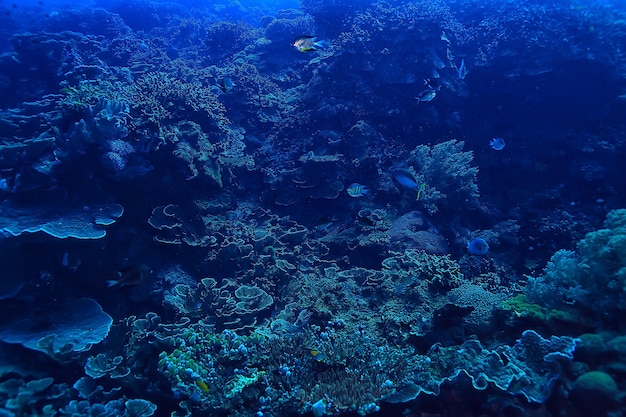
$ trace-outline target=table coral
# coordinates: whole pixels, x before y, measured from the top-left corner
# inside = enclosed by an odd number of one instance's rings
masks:
[[[4,313],[7,317],[12,316],[12,320],[6,322],[0,329],[0,340],[9,343],[18,343],[30,349],[41,351],[54,358],[65,359],[74,352],[81,352],[90,350],[93,345],[99,343],[107,336],[113,321],[111,317],[105,313],[97,302],[88,298],[84,298],[63,304],[52,305],[45,316],[34,310],[24,307],[14,308]]]

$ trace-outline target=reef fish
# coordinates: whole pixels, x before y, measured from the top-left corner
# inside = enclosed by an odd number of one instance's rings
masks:
[[[118,278],[115,280],[107,280],[107,287],[114,287],[121,288],[139,285],[148,275],[151,271],[149,267],[143,264],[139,264],[124,268],[117,271]]]
[[[293,41],[292,45],[300,52],[304,52],[315,51],[325,46],[325,41],[319,39],[315,36],[309,36],[303,35],[305,36],[300,36]]]
[[[465,64],[464,59],[462,59],[461,62],[460,66],[457,71],[458,71],[458,75],[460,79],[465,79],[465,78],[469,72]]]
[[[225,77],[221,80],[220,85],[220,89],[225,93],[229,92],[234,88],[236,84],[234,83],[230,77]]]
[[[433,100],[436,96],[436,91],[432,89],[428,89],[419,93],[415,98],[417,99],[418,103],[421,102],[429,102]]]
[[[196,384],[201,390],[205,394],[209,392],[210,390],[207,384],[202,380],[196,380]]]
[[[311,350],[311,356],[318,362],[322,362],[326,361],[327,358],[326,355],[318,350]]]
[[[409,171],[405,169],[399,169],[393,172],[393,178],[402,186],[407,188],[414,189],[418,188],[418,184],[413,174]]]
[[[326,217],[319,219],[315,226],[315,229],[319,231],[323,231],[327,229],[331,226],[336,222],[339,220],[334,216],[332,218],[328,218]]]
[[[503,138],[497,137],[491,139],[489,144],[491,148],[498,151],[503,149],[506,145],[506,144]]]
[[[485,255],[489,250],[489,246],[487,242],[482,238],[478,237],[468,242],[467,246],[468,252],[472,255]]]
[[[361,197],[369,193],[369,189],[365,186],[358,183],[354,183],[347,187],[347,192],[349,196],[354,197],[356,198]]]

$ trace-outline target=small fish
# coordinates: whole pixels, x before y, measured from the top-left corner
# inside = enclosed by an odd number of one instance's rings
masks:
[[[370,218],[366,216],[358,215],[357,214],[357,219],[356,219],[359,225],[370,227],[375,227],[376,225],[376,223]]]
[[[441,86],[437,80],[432,78],[422,80],[424,81],[424,85],[429,89],[437,91],[438,90],[442,87]]]
[[[498,151],[503,149],[506,145],[506,144],[503,138],[497,137],[491,139],[489,144],[491,148]]]
[[[418,103],[421,102],[429,102],[433,100],[436,96],[436,91],[432,89],[427,89],[418,94],[418,96],[414,97],[417,99]]]
[[[467,246],[468,252],[472,255],[485,255],[489,250],[489,246],[487,242],[483,239],[479,237],[468,242]]]
[[[347,187],[347,192],[349,196],[356,198],[361,197],[369,193],[369,189],[365,186],[358,183],[354,183]]]
[[[421,185],[420,183],[418,190],[416,198],[416,200],[419,200],[421,195],[422,191],[424,191],[426,187],[426,183],[422,183]]]
[[[299,52],[304,52],[315,51],[319,49],[323,48],[327,45],[324,40],[320,40],[315,36],[309,36],[303,35],[295,39],[292,44]]]
[[[151,271],[149,267],[143,264],[139,264],[124,268],[117,271],[118,277],[116,280],[108,280],[107,285],[109,288],[114,287],[121,288],[135,286],[140,284],[148,275]]]
[[[223,77],[220,83],[220,88],[222,92],[227,93],[231,91],[236,85],[232,80],[230,77]]]
[[[332,218],[328,218],[326,217],[319,219],[314,228],[318,231],[322,231],[326,230],[336,222],[339,220],[334,216]]]
[[[317,350],[311,350],[311,354],[314,359],[319,362],[323,362],[327,359],[325,355],[321,352]]]
[[[196,380],[196,385],[201,389],[203,393],[207,393],[209,392],[209,388],[208,386],[204,381],[199,379],[200,380]]]
[[[469,72],[465,64],[464,59],[462,59],[460,67],[457,69],[458,75],[460,79],[465,79],[465,78]]]

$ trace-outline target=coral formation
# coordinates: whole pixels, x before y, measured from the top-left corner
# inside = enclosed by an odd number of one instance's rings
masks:
[[[245,417],[360,414],[519,415],[584,412],[608,415],[621,405],[626,347],[623,318],[626,308],[626,211],[622,194],[624,135],[625,14],[617,5],[600,2],[580,5],[483,0],[410,2],[303,0],[297,9],[286,3],[241,3],[230,0],[217,4],[174,2],[100,2],[96,10],[88,5],[0,5],[3,18],[0,40],[0,258],[2,265],[0,343],[0,414],[51,416],[235,415]],[[501,138],[508,146],[494,151],[489,138]],[[293,40],[307,39],[316,47],[299,49]],[[482,249],[466,246],[476,238]]]
[[[551,308],[564,308],[568,303],[600,320],[608,314],[618,314],[626,308],[624,301],[624,288],[626,265],[623,247],[626,240],[626,210],[613,210],[608,214],[603,228],[588,234],[578,244],[577,251],[560,250],[554,254],[544,271],[544,275],[536,278],[529,278],[526,288],[526,294],[530,300]]]

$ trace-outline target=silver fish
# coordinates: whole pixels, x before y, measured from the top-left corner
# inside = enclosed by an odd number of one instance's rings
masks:
[[[418,96],[414,97],[417,99],[418,103],[421,102],[429,102],[433,100],[436,96],[436,91],[432,89],[427,89],[418,94]]]
[[[304,52],[315,51],[325,47],[325,41],[319,39],[315,36],[300,36],[293,41],[292,45],[300,52]]]

